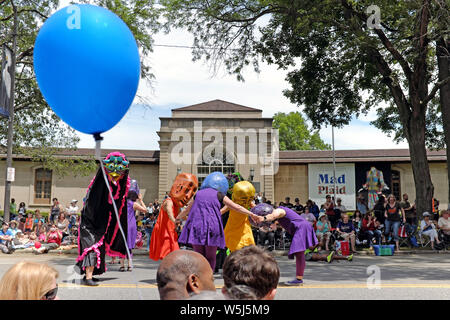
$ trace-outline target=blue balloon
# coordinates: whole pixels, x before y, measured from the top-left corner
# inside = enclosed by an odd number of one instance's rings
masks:
[[[36,39],[34,50],[34,69],[39,87],[45,99],[52,109],[62,120],[75,129],[84,133],[91,134],[102,133],[112,128],[123,118],[133,101],[137,91],[140,75],[140,59],[137,43],[127,25],[116,15],[110,11],[101,7],[83,4],[77,4],[59,10],[46,20]]]
[[[229,186],[228,181],[224,174],[221,172],[212,172],[206,177],[201,186],[200,189],[212,188],[216,190],[225,194],[226,195]]]

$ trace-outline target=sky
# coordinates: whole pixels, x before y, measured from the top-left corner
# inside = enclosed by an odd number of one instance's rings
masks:
[[[139,95],[145,98],[148,103],[149,107],[142,106],[137,99],[119,123],[109,131],[103,134],[102,148],[119,149],[159,150],[157,130],[161,127],[159,117],[166,117],[171,116],[171,109],[209,101],[219,99],[263,110],[263,117],[271,117],[277,112],[302,111],[298,106],[292,104],[281,92],[289,86],[285,79],[287,71],[279,70],[273,65],[262,64],[260,73],[255,73],[251,67],[244,71],[245,82],[238,82],[235,76],[226,74],[225,70],[221,70],[218,74],[214,75],[208,66],[201,61],[193,62],[190,48],[163,47],[158,45],[190,46],[193,38],[185,31],[176,31],[168,34],[153,34],[155,46],[154,51],[146,58],[151,67],[156,80],[150,85],[145,80],[141,80],[138,91]],[[372,112],[367,115],[353,121],[342,129],[335,129],[335,150],[364,149],[395,149],[408,147],[406,142],[397,144],[379,130],[368,123],[375,119],[376,113]],[[78,148],[94,148],[95,144],[92,136],[77,132],[80,138]],[[320,130],[320,135],[323,140],[331,145],[332,141],[332,127],[325,127]]]

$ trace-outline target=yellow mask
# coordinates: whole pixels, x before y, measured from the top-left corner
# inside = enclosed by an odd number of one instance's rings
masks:
[[[255,192],[256,192],[254,187],[250,182],[246,181],[240,181],[233,186],[232,198],[233,202],[234,202],[248,209],[255,196]]]

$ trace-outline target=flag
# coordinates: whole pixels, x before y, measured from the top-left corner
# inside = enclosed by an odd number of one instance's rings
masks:
[[[12,72],[14,72],[14,66],[12,66],[12,57],[13,53],[11,49],[4,44],[2,52],[3,51],[1,63],[0,74],[0,116],[9,117],[9,107],[12,91],[11,93],[12,77]]]

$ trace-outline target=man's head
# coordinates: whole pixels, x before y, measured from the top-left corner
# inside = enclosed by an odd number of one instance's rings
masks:
[[[342,219],[344,223],[347,223],[349,221],[349,217],[348,214],[344,213],[342,214],[341,215]]]
[[[248,246],[233,252],[226,258],[223,267],[224,286],[222,290],[224,294],[228,295],[232,299],[245,299],[246,294],[243,296],[237,296],[234,292],[234,288],[247,288],[255,294],[257,300],[270,300],[274,299],[280,275],[280,271],[276,260],[267,252],[256,246]]]
[[[408,200],[408,194],[404,193],[403,196],[403,200],[406,201]]]
[[[197,252],[184,250],[176,250],[167,255],[162,261],[158,269],[156,279],[161,300],[176,300],[187,299],[192,294],[197,294],[202,291],[206,290],[215,291],[213,272],[206,258]]]
[[[449,215],[449,210],[445,210],[443,211],[442,212],[442,216],[444,219],[448,219]]]
[[[290,203],[290,197],[286,197],[285,199],[285,203]]]
[[[6,222],[3,222],[2,226],[2,230],[5,232],[8,230],[9,226],[10,225]]]

